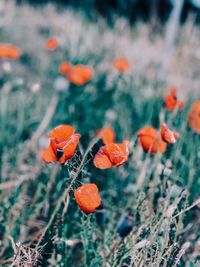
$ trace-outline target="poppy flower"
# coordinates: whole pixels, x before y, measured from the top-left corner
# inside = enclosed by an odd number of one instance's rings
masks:
[[[93,68],[90,66],[86,66],[79,64],[70,68],[69,72],[67,74],[67,79],[72,83],[78,86],[81,86],[85,84],[92,79],[93,75]]]
[[[184,103],[182,101],[178,100],[177,95],[176,88],[172,88],[169,95],[165,96],[164,98],[165,108],[170,111],[172,111],[177,108],[179,109],[183,109],[184,105]]]
[[[64,62],[60,64],[59,68],[59,72],[62,74],[67,75],[67,74],[69,71],[71,67],[71,64],[69,62],[65,61]]]
[[[51,38],[47,40],[45,44],[46,49],[51,50],[49,51],[53,51],[57,49],[58,45],[58,41],[54,38]]]
[[[155,128],[147,126],[139,130],[137,134],[138,137],[141,145],[143,149],[145,152],[154,153],[154,154],[159,152],[163,153],[166,151],[167,145],[161,138],[158,131]]]
[[[20,57],[21,53],[20,49],[11,44],[0,44],[0,59],[18,59]]]
[[[120,58],[113,61],[113,66],[117,71],[122,72],[122,73],[127,71],[129,68],[129,63],[127,59],[123,58]]]
[[[198,134],[200,134],[200,101],[195,101],[197,102],[194,102],[191,108],[191,110],[188,116],[189,124],[190,128],[191,128]]]
[[[97,133],[97,137],[98,135],[101,139],[102,137],[103,142],[105,145],[110,143],[114,143],[115,139],[115,134],[114,130],[110,127],[105,127],[107,128],[104,128],[100,130]]]
[[[163,141],[167,143],[172,144],[176,143],[177,139],[179,138],[179,134],[178,133],[173,131],[169,129],[167,125],[164,122],[161,126],[161,136]]]
[[[98,187],[95,185],[97,184],[87,183],[89,184],[85,184],[77,188],[74,192],[74,194],[76,202],[81,210],[88,214],[91,213],[95,212],[95,211],[101,204],[101,199],[98,192]]]
[[[43,152],[42,159],[44,162],[49,163],[58,161],[62,164],[64,164],[67,160],[71,159],[74,155],[80,138],[80,134],[76,134],[75,131],[74,127],[73,127],[69,125],[61,125],[55,128],[49,133],[50,143],[47,149]]]
[[[122,164],[128,160],[129,153],[128,146],[129,142],[128,140],[124,140],[123,143],[119,144],[111,143],[101,147],[97,153],[96,154],[93,161],[95,166],[96,167],[100,169],[105,169],[122,165]]]

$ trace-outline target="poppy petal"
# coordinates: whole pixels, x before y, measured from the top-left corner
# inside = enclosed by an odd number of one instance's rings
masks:
[[[107,155],[108,155],[110,160],[114,166],[119,166],[123,164],[128,158],[129,153],[128,150],[128,142],[127,144],[125,140],[125,144],[123,141],[123,144],[110,144],[106,146],[105,147],[105,151]]]
[[[102,147],[102,149],[101,147],[95,156],[93,161],[95,166],[96,167],[100,169],[104,169],[111,168],[113,165],[109,158],[105,153],[104,151],[104,147]]]
[[[42,156],[42,160],[47,163],[56,162],[58,160],[51,145],[52,144],[50,144],[47,149],[43,152]]]
[[[159,150],[162,154],[163,153],[165,152],[167,148],[167,144],[162,140],[160,138],[159,143]]]
[[[72,135],[70,139],[62,149],[63,149],[65,161],[70,159],[74,156],[79,140],[81,136],[80,134],[75,134],[73,135]],[[60,159],[63,160],[63,157]]]
[[[55,138],[60,142],[66,141],[67,140],[74,134],[75,130],[73,126],[69,125],[59,125],[50,132],[49,135],[50,138]]]
[[[161,126],[161,134],[162,140],[168,143],[172,144],[176,143],[177,139],[178,139],[179,135],[178,133],[173,131],[169,129],[167,125],[164,122]]]
[[[105,128],[101,130],[97,133],[97,137],[98,135],[101,139],[102,138],[104,144],[114,143],[115,139],[115,134],[114,130],[110,127],[106,127],[108,128]]]

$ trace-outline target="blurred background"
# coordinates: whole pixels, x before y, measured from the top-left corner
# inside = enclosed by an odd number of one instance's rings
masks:
[[[43,5],[47,3],[55,3],[59,8],[63,8],[69,6],[78,9],[84,10],[85,13],[92,18],[95,19],[95,12],[103,16],[109,21],[111,21],[114,15],[119,15],[125,17],[132,23],[138,20],[142,20],[148,22],[156,19],[162,22],[165,22],[169,15],[176,1],[177,0],[83,0],[85,1],[79,0],[16,0],[17,4],[29,3],[33,5]],[[181,16],[181,20],[184,21],[187,19],[188,15],[194,15],[197,22],[200,22],[200,0],[185,0]],[[183,1],[179,0],[177,1]]]

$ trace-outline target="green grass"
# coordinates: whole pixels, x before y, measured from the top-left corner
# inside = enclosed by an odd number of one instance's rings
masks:
[[[27,6],[15,8],[10,4],[4,10],[5,17],[0,32],[0,41],[14,43],[22,49],[22,57],[18,61],[9,63],[13,70],[6,72],[5,62],[0,62],[0,153],[1,157],[0,234],[0,266],[76,266],[93,267],[104,266],[108,267],[143,266],[185,266],[189,267],[198,266],[200,248],[199,209],[197,204],[187,212],[185,209],[199,199],[200,174],[199,155],[199,136],[194,134],[188,127],[187,118],[191,103],[200,96],[196,88],[199,83],[198,60],[198,29],[185,26],[181,31],[168,79],[163,83],[157,79],[163,35],[152,33],[148,26],[138,24],[131,30],[125,21],[118,19],[111,29],[100,18],[97,25],[89,22],[79,13],[74,13],[69,10],[64,13],[56,13],[53,7],[49,6],[41,10],[33,10]],[[90,150],[76,180],[72,185],[69,196],[58,206],[59,201],[70,184],[81,163],[84,153],[96,136],[96,131],[107,124],[111,125],[115,130],[118,143],[126,138],[131,141],[131,152],[128,162],[121,167],[102,171],[95,168],[92,162],[93,156],[100,145],[100,141]],[[40,150],[45,147],[49,130],[58,124],[72,124],[81,135],[81,144],[75,156],[63,168],[57,164],[45,165],[40,158]],[[144,153],[138,143],[136,135],[138,129],[146,125],[151,125],[157,128],[164,121],[180,133],[180,138],[175,145],[169,146],[165,154],[152,156]],[[69,84],[64,92],[57,92],[54,85],[58,75],[58,66],[64,60],[68,60],[73,64],[79,63],[94,66],[95,77],[85,86],[79,87]],[[80,211],[74,200],[73,189],[85,182],[92,182],[98,185],[105,210],[104,224],[99,225],[95,214],[86,215]],[[174,82],[180,85],[179,95],[186,101],[185,108],[177,114],[172,114],[164,109],[162,98],[166,94],[168,86]],[[116,230],[120,217],[130,213],[134,223],[133,229],[127,237],[121,239]],[[122,55],[128,57],[131,65],[130,72],[120,76],[112,67],[112,59]],[[47,52],[44,48],[44,42],[50,36],[57,36],[61,45],[56,52]],[[45,117],[47,110],[52,110],[52,115]],[[33,86],[37,87],[38,82],[41,89],[35,92]],[[39,126],[45,126],[37,136]],[[188,95],[189,87],[192,93]],[[40,240],[42,233],[44,237]]]

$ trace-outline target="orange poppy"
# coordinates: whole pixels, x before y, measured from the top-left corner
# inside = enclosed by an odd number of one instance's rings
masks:
[[[51,38],[47,40],[45,44],[46,49],[51,50],[49,51],[53,51],[57,49],[58,45],[58,41],[54,38]]]
[[[166,142],[167,143],[172,144],[176,143],[177,139],[178,141],[179,135],[178,133],[173,131],[169,129],[167,125],[164,122],[161,126],[161,134],[162,140]]]
[[[200,101],[195,101],[192,105],[191,109],[191,113],[193,113],[200,114]]]
[[[191,128],[198,134],[200,134],[200,101],[195,101],[197,102],[194,102],[191,108],[191,110],[188,116],[189,124],[190,128]]]
[[[0,59],[18,59],[20,57],[21,53],[20,49],[11,44],[0,44]]]
[[[113,143],[107,144],[106,145],[101,147],[95,156],[93,161],[95,166],[96,167],[100,169],[105,169],[122,165],[122,164],[128,160],[129,152],[128,148],[129,142],[128,140],[124,140],[122,144],[117,144]]]
[[[169,95],[165,96],[164,98],[165,108],[170,111],[172,111],[177,108],[179,109],[183,109],[184,105],[184,103],[182,101],[178,100],[177,95],[176,88],[172,88]]]
[[[59,68],[59,72],[62,74],[67,75],[67,74],[69,71],[71,67],[71,64],[69,62],[65,61],[64,62],[60,64]]]
[[[93,184],[87,183],[89,184],[85,184],[77,188],[74,192],[74,194],[76,202],[81,210],[88,214],[89,213],[93,213],[101,204],[101,199],[98,193],[98,186],[97,188],[96,184]]]
[[[113,67],[120,72],[126,72],[129,68],[129,63],[127,59],[123,58],[120,58],[113,61]]]
[[[42,160],[47,163],[49,163],[58,161],[62,164],[64,164],[67,160],[71,159],[74,155],[80,138],[80,134],[76,134],[75,131],[74,127],[73,127],[69,125],[60,125],[52,130],[49,134],[50,139],[50,143],[47,149],[43,152],[42,156]]]
[[[67,74],[67,79],[72,83],[78,86],[81,86],[85,84],[92,79],[93,75],[93,68],[90,66],[86,66],[79,64],[71,68]]]
[[[154,154],[159,152],[163,153],[166,151],[167,145],[161,138],[158,132],[155,128],[147,126],[139,130],[137,134],[138,137],[141,145],[143,149],[145,152],[154,153]]]
[[[97,137],[98,135],[101,139],[102,138],[104,144],[114,143],[115,139],[115,134],[114,130],[110,127],[105,127],[107,128],[104,128],[97,132]]]

